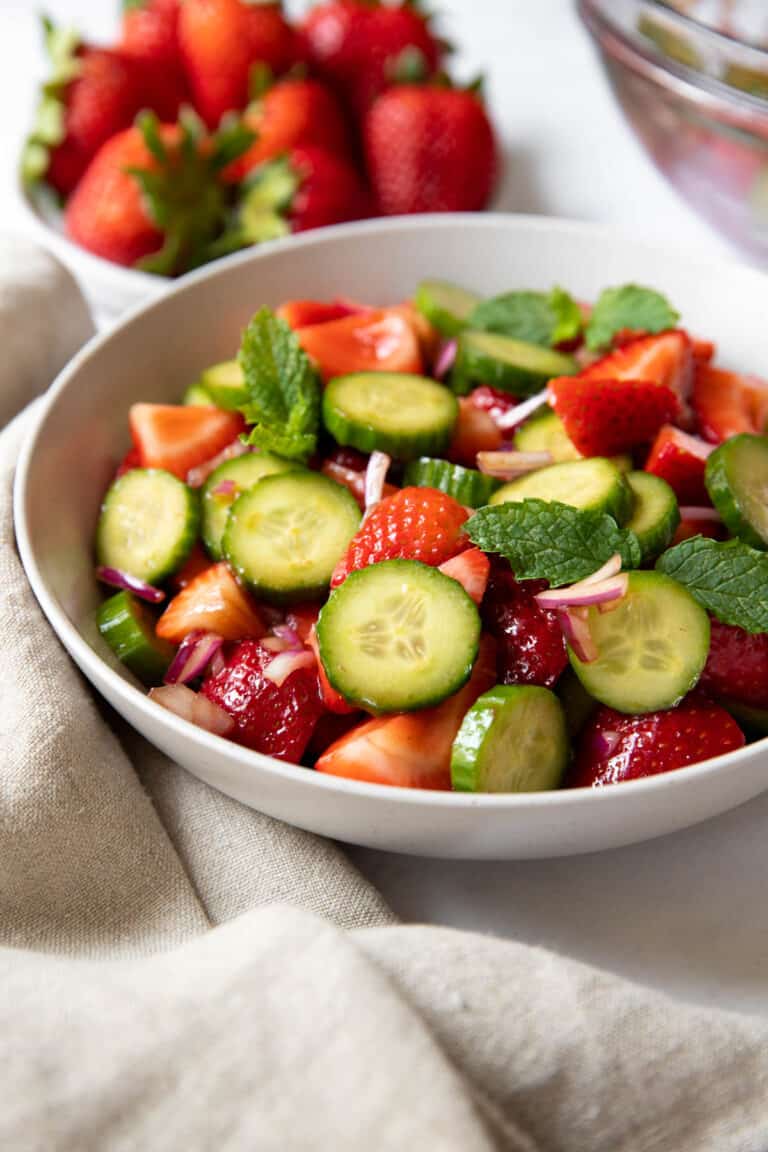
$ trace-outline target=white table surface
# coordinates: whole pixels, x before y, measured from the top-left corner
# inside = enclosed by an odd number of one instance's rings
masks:
[[[753,1011],[768,1012],[768,900],[764,899],[768,869],[768,794],[731,813],[686,832],[635,847],[583,857],[541,862],[475,864],[422,860],[358,849],[353,856],[404,919],[472,929],[541,944],[694,1000]],[[681,250],[730,255],[729,248],[692,215],[649,165],[615,108],[569,0],[441,0],[445,32],[462,47],[461,72],[469,77],[481,68],[490,75],[489,98],[504,137],[507,170],[498,207],[609,222]],[[22,227],[13,186],[18,145],[33,102],[32,85],[43,65],[35,16],[38,0],[0,0],[0,228]],[[93,36],[110,34],[118,0],[49,0],[45,7],[56,17],[77,23]]]

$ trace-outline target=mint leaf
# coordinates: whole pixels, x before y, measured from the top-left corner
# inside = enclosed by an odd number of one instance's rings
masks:
[[[247,442],[290,459],[305,461],[315,451],[319,422],[321,388],[316,372],[288,325],[268,309],[261,309],[253,318],[243,334],[239,356],[249,398],[241,410],[247,422],[252,425],[247,434]]]
[[[507,293],[481,302],[474,310],[469,319],[469,327],[501,334],[525,342],[547,347],[575,338],[581,330],[582,318],[578,305],[569,294],[556,286],[549,294],[525,291]]]
[[[502,554],[508,559],[518,579],[546,579],[554,587],[571,584],[593,573],[615,553],[621,553],[624,568],[637,568],[641,561],[641,549],[635,533],[619,529],[612,517],[604,513],[582,510],[554,501],[527,499],[518,503],[509,503],[481,508],[466,522],[465,529],[473,543],[484,551]]]
[[[703,607],[723,623],[739,627],[750,633],[768,632],[768,553],[756,550],[737,540],[721,542],[705,537],[697,536],[685,540],[667,551],[657,560],[656,568],[685,586]]]
[[[679,314],[671,306],[664,296],[654,290],[633,284],[606,289],[602,292],[593,310],[585,332],[587,347],[594,351],[608,347],[616,334],[623,329],[657,333],[674,327],[679,319]]]

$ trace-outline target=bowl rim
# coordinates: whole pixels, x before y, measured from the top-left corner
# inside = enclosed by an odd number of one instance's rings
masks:
[[[629,241],[621,230],[597,224],[563,218],[506,213],[454,213],[384,218],[339,225],[275,241],[263,248],[249,249],[215,262],[180,279],[169,291],[130,310],[114,326],[90,339],[63,368],[40,401],[40,409],[22,447],[16,469],[13,496],[15,534],[20,557],[35,597],[59,639],[99,692],[104,681],[112,694],[152,722],[165,725],[180,738],[229,761],[234,768],[252,770],[255,764],[270,775],[285,782],[361,798],[380,797],[410,806],[455,810],[480,808],[512,811],[555,808],[577,813],[586,805],[613,804],[623,795],[629,805],[634,797],[686,789],[692,781],[712,776],[768,751],[768,737],[737,750],[695,764],[645,778],[622,782],[620,787],[560,789],[526,793],[473,793],[447,792],[368,783],[322,773],[255,752],[222,737],[211,734],[153,703],[145,691],[120,676],[86,641],[64,611],[40,570],[27,520],[26,507],[38,442],[58,398],[75,383],[81,367],[122,331],[172,297],[194,292],[200,282],[227,276],[232,268],[278,256],[282,251],[330,246],[338,239],[439,228],[498,228],[597,237],[619,244]],[[684,258],[686,263],[703,268],[725,268],[762,281],[764,277],[756,270],[729,260],[694,261]],[[668,259],[668,253],[657,245],[632,239],[632,246]]]
[[[710,108],[718,119],[722,119],[729,114],[738,121],[760,122],[764,128],[768,117],[768,101],[751,93],[736,89],[717,78],[658,53],[629,36],[603,9],[602,0],[577,0],[577,7],[582,20],[601,51],[606,51],[636,72],[666,88],[671,87],[680,97]],[[768,51],[711,28],[655,0],[642,0],[643,6],[653,8],[668,21],[714,41],[737,46],[764,60],[768,69]]]

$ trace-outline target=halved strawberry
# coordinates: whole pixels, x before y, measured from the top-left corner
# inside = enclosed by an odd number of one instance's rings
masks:
[[[609,456],[621,454],[652,441],[661,426],[678,418],[680,407],[678,396],[670,386],[645,380],[592,378],[583,375],[558,378],[549,382],[550,403],[564,424],[568,437],[584,456]]]
[[[235,439],[244,429],[244,420],[239,413],[228,412],[214,407],[163,405],[139,403],[131,407],[129,417],[131,435],[140,458],[141,466],[165,469],[185,480],[188,471],[214,456]]]
[[[678,417],[683,413],[692,386],[694,362],[691,341],[683,330],[672,330],[657,335],[643,336],[624,345],[596,361],[580,373],[581,378],[592,380],[647,381],[671,388],[680,402]]]
[[[701,435],[712,443],[719,443],[739,433],[763,434],[768,427],[768,383],[754,376],[743,375],[714,368],[707,364],[699,364],[696,371],[693,388],[692,405]]]
[[[197,577],[212,566],[210,559],[200,543],[195,543],[187,559],[180,569],[171,576],[168,582],[175,592],[179,592],[186,587]]]
[[[226,563],[219,563],[206,569],[188,583],[171,601],[157,623],[156,630],[158,636],[177,644],[192,631],[199,630],[216,632],[230,642],[252,637],[258,638],[264,634],[265,629],[259,613],[247,594],[236,581]]]
[[[483,451],[497,451],[501,445],[504,436],[488,412],[476,406],[471,397],[460,397],[459,402],[459,413],[447,454],[449,460],[475,469],[477,453]]]
[[[352,315],[338,320],[299,328],[295,333],[303,349],[314,361],[324,379],[355,372],[379,371],[421,373],[423,365],[418,337],[413,325],[399,309],[382,309],[359,315]]]
[[[498,682],[505,684],[531,684],[553,688],[568,664],[568,656],[562,629],[555,612],[542,608],[534,596],[548,587],[546,581],[525,580],[517,581],[506,560],[494,558],[489,586],[483,604],[482,614],[484,625],[497,642],[497,662]]]
[[[118,466],[115,473],[115,479],[119,479],[124,473],[131,470],[142,466],[140,452],[133,446],[126,454]]]
[[[348,703],[340,693],[333,688],[329,681],[321,661],[315,626],[313,626],[306,639],[307,644],[314,654],[316,659],[321,698],[324,706],[329,711],[338,715],[348,715],[358,711],[356,707]]]
[[[372,310],[342,300],[327,301],[303,300],[289,300],[276,309],[276,315],[282,319],[294,330],[326,323],[367,312]]]
[[[478,658],[469,681],[461,690],[436,707],[416,712],[373,719],[363,723],[329,747],[316,763],[316,771],[377,784],[437,790],[450,790],[450,761],[452,745],[465,714],[481,694],[496,682],[494,644],[488,637],[483,637]]]
[[[711,634],[710,649],[700,683],[707,692],[718,697],[726,697],[757,708],[768,708],[768,634],[750,634],[739,628],[725,624],[713,619],[711,623]]]
[[[688,434],[667,423],[659,431],[653,444],[644,469],[664,480],[674,489],[679,502],[684,505],[706,505],[710,503],[704,480],[706,461],[713,447],[699,438]]]
[[[671,547],[685,540],[700,535],[716,539],[723,539],[725,535],[724,525],[718,521],[682,519],[678,525],[671,542]]]
[[[477,548],[470,548],[440,565],[439,570],[444,574],[458,581],[476,604],[480,604],[486,591],[490,570],[490,561],[483,551]]]
[[[713,359],[716,351],[716,346],[714,342],[688,335],[691,342],[691,349],[695,364],[696,365],[708,363]]]

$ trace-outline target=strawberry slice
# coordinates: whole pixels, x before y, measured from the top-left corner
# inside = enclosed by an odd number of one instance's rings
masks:
[[[437,566],[450,559],[467,546],[468,541],[462,530],[468,515],[468,511],[453,498],[435,489],[424,487],[405,487],[375,505],[349,545],[347,553],[338,563],[332,577],[331,587],[337,587],[352,572],[378,562],[394,559],[410,559]]]
[[[725,535],[724,525],[718,521],[709,521],[686,519],[682,519],[679,524],[672,539],[670,546],[674,546],[684,540],[700,535],[716,539],[723,539]]]
[[[534,596],[548,587],[547,581],[529,580],[518,582],[506,562],[495,560],[492,568],[490,581],[483,605],[483,623],[497,642],[497,666],[499,682],[505,684],[531,684],[552,688],[569,662],[563,633],[555,613],[539,606]]]
[[[140,403],[132,405],[129,415],[131,436],[140,458],[141,466],[165,469],[182,479],[186,478],[188,471],[213,457],[234,440],[244,429],[244,421],[240,413],[226,412],[214,407],[162,405]]]
[[[711,623],[711,637],[709,655],[699,684],[714,696],[730,698],[750,706],[768,709],[768,634],[750,634],[739,628],[725,624],[713,619]]]
[[[196,543],[193,547],[187,559],[180,569],[170,577],[169,582],[174,591],[179,592],[186,587],[197,577],[212,566],[210,559],[200,544]]]
[[[661,426],[679,418],[680,402],[675,391],[668,385],[645,380],[595,379],[583,375],[558,378],[549,382],[550,403],[564,424],[568,436],[583,456],[609,456],[621,454],[652,441]]]
[[[314,654],[316,659],[321,698],[324,706],[328,711],[338,715],[348,715],[360,710],[354,706],[349,704],[344,698],[330,683],[320,658],[319,647],[316,634],[316,629],[313,625],[305,641]]]
[[[493,642],[483,636],[479,655],[469,681],[455,694],[436,707],[416,712],[373,719],[363,723],[329,747],[316,763],[316,771],[376,784],[437,790],[450,790],[450,761],[452,745],[464,716],[480,695],[495,683],[496,674]]]
[[[413,325],[403,311],[398,309],[383,309],[297,329],[296,334],[301,346],[314,362],[324,380],[337,376],[356,372],[377,371],[421,373],[423,367],[418,336]]]
[[[746,740],[738,725],[724,709],[702,697],[690,696],[674,709],[637,715],[626,715],[603,706],[598,710],[583,731],[578,744],[575,764],[568,783],[573,787],[597,787],[626,780],[636,779],[683,767],[742,747]]]
[[[278,686],[265,676],[265,671],[276,655],[255,640],[245,640],[236,647],[224,668],[216,674],[208,677],[202,686],[202,693],[231,716],[236,724],[232,739],[256,751],[295,763],[300,761],[323,710],[315,669],[297,668]]]
[[[678,398],[682,413],[692,386],[694,362],[691,341],[683,330],[671,330],[658,335],[642,336],[627,343],[593,363],[580,374],[581,378],[593,380],[648,381],[671,388]]]
[[[483,599],[488,582],[490,570],[490,560],[479,548],[470,548],[440,565],[439,570],[444,574],[458,581],[463,587],[472,600],[479,605]]]
[[[447,454],[450,460],[468,467],[476,467],[477,452],[499,450],[504,436],[497,426],[489,412],[477,406],[471,397],[461,397],[459,401],[459,413]]]
[[[711,443],[719,443],[739,433],[763,434],[768,426],[768,383],[753,376],[742,375],[714,368],[706,364],[700,364],[696,370],[693,388],[692,405],[701,435]]]
[[[705,465],[712,447],[700,438],[690,435],[667,423],[659,431],[653,444],[644,469],[664,480],[674,489],[679,502],[684,505],[708,505],[710,501],[704,482]]]
[[[264,625],[253,603],[237,582],[226,564],[222,562],[208,567],[188,583],[171,601],[157,623],[156,630],[158,636],[177,644],[192,631],[199,630],[216,632],[230,642],[263,635],[265,631]]]
[[[339,300],[328,302],[309,300],[292,300],[280,305],[276,310],[276,315],[282,319],[294,330],[335,321],[349,316],[369,313],[371,309],[345,301]]]
[[[132,447],[123,458],[116,470],[114,480],[118,479],[128,471],[142,466],[140,454],[136,447]]]

